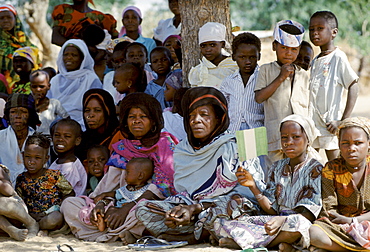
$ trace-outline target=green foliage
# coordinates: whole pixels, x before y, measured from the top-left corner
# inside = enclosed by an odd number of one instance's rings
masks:
[[[339,30],[338,39],[346,41],[364,55],[370,55],[370,43],[367,41],[369,37],[370,29],[368,13],[370,9],[370,0],[327,0],[325,1],[319,0],[261,0],[257,1],[253,0],[230,0],[231,18],[234,26],[239,26],[244,30],[260,30],[273,29],[276,22],[285,19],[291,19],[300,22],[307,30],[310,17],[314,12],[322,10],[330,10],[336,15],[339,22]]]

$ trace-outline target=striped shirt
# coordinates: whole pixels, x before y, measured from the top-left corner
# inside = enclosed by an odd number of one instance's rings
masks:
[[[239,130],[242,123],[245,122],[248,126],[248,128],[253,128],[260,127],[264,125],[264,108],[263,104],[258,104],[255,100],[255,95],[254,91],[259,69],[258,65],[254,72],[250,77],[245,88],[244,86],[242,78],[240,74],[239,69],[224,79],[221,85],[220,90],[224,95],[228,102],[228,106],[230,121],[229,130],[232,132]]]

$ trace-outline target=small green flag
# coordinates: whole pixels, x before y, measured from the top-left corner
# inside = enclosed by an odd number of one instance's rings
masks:
[[[236,135],[238,150],[239,157],[240,161],[245,161],[249,159],[255,158],[255,157],[268,154],[268,146],[266,128],[264,127],[258,127],[258,128],[236,131]]]

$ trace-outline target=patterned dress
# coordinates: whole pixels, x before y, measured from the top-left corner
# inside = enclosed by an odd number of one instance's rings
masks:
[[[363,182],[360,188],[358,189],[352,178],[352,174],[346,167],[344,158],[338,158],[327,163],[323,169],[322,174],[322,189],[323,209],[318,220],[315,221],[314,225],[320,227],[334,242],[347,249],[354,251],[369,251],[362,247],[339,225],[331,222],[328,217],[328,211],[335,211],[340,214],[349,217],[355,217],[364,214],[370,210],[370,163],[368,158],[364,175]]]
[[[266,247],[281,231],[294,232],[299,232],[303,235],[299,244],[304,247],[308,247],[309,243],[309,235],[308,230],[312,223],[302,215],[295,212],[296,208],[301,207],[310,212],[317,217],[321,209],[321,172],[322,166],[317,160],[309,158],[294,167],[294,171],[292,174],[289,164],[290,158],[285,158],[274,163],[270,170],[269,178],[269,182],[266,189],[263,194],[268,198],[271,203],[272,208],[280,215],[288,216],[286,220],[277,234],[271,236],[266,233],[264,224],[276,216],[265,215],[261,216],[250,216],[244,215],[236,219],[232,220],[222,217],[217,220],[214,228],[218,237],[227,237],[231,238],[243,249],[262,247]]]
[[[70,184],[59,171],[51,170],[47,169],[44,174],[39,177],[34,179],[30,178],[24,173],[20,174],[17,179],[16,184],[16,191],[18,194],[24,201],[30,213],[34,213],[38,214],[46,211],[52,207],[56,205],[61,205],[63,197],[68,194],[72,192],[73,188]]]

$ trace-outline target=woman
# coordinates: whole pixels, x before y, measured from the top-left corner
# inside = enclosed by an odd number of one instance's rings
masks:
[[[370,166],[368,156],[370,144],[370,120],[363,117],[355,117],[343,120],[338,128],[339,146],[341,157],[328,162],[323,169],[322,174],[322,189],[323,209],[319,218],[310,229],[311,244],[320,249],[310,251],[369,251],[368,221],[370,220]]]
[[[108,146],[112,137],[114,133],[117,129],[119,124],[116,114],[116,108],[112,97],[109,92],[102,89],[91,89],[86,91],[83,97],[83,117],[86,128],[82,135],[82,141],[78,148],[76,155],[81,161],[86,160],[86,153],[89,148],[94,145],[101,145]]]
[[[104,198],[98,196],[103,193],[115,190],[125,185],[125,169],[127,162],[133,158],[141,157],[150,158],[154,163],[154,177],[152,183],[157,185],[158,189],[157,197],[164,198],[161,194],[168,196],[175,193],[173,186],[173,150],[178,141],[167,132],[161,132],[163,125],[163,119],[160,104],[156,99],[149,95],[142,93],[134,93],[128,95],[122,100],[120,110],[120,129],[125,138],[113,145],[113,152],[107,164],[110,165],[109,169],[94,191],[90,196],[96,203],[100,202],[104,203]],[[87,225],[79,219],[79,210],[86,205],[85,200],[81,198],[68,198],[63,203],[61,209],[66,221],[71,228],[73,234],[77,237],[84,240],[101,242],[114,241],[121,238],[125,244],[136,241],[137,238],[141,237],[144,227],[135,217],[135,203],[130,203],[120,208],[116,208],[114,214],[111,214],[111,220],[107,221],[108,231],[100,232],[96,226]],[[96,208],[92,212],[93,217],[98,210],[102,204],[97,204]],[[97,221],[90,217],[90,221]],[[141,197],[146,198],[147,194]],[[133,209],[128,212],[127,209]]]
[[[95,88],[101,88],[102,86],[98,76],[95,73],[93,68],[94,62],[88,51],[86,44],[82,40],[76,39],[70,39],[62,47],[58,55],[57,64],[59,72],[56,76],[51,79],[51,87],[48,93],[48,98],[54,98],[60,101],[62,105],[68,113],[70,117],[80,123],[84,131],[85,129],[82,113],[83,110],[81,101],[85,92],[90,89]]]
[[[0,69],[0,73],[6,77],[7,83],[13,83],[17,73],[14,72],[12,60],[14,51],[19,48],[29,46],[33,46],[24,32],[22,24],[17,14],[16,10],[13,5],[7,4],[1,4],[0,7]],[[11,93],[11,89],[2,85],[0,88],[0,92]]]
[[[239,212],[245,212],[252,213],[256,210],[247,198],[253,198],[253,194],[248,189],[238,185],[235,173],[239,165],[235,136],[226,132],[229,124],[226,99],[219,90],[209,87],[190,88],[185,94],[182,101],[182,106],[184,117],[184,126],[187,133],[187,138],[181,141],[176,147],[174,155],[175,167],[174,185],[179,194],[164,201],[152,201],[148,203],[140,203],[136,215],[153,235],[171,241],[186,240],[190,243],[196,243],[203,240],[202,232],[204,227],[212,232],[213,222],[218,215],[233,216]],[[261,180],[263,173],[258,164],[258,158],[250,161],[248,169],[255,175],[255,179],[260,182],[259,188],[264,190],[264,185]]]
[[[112,37],[113,38],[117,38],[118,34],[116,27],[117,23],[113,16],[109,14],[105,14],[99,11],[91,9],[88,5],[88,1],[94,5],[93,0],[73,0],[73,5],[65,4],[61,4],[56,6],[53,11],[52,16],[53,22],[52,39],[52,43],[61,46],[69,39],[82,39],[82,35],[85,28],[91,24],[97,25],[103,29],[107,30]]]
[[[35,109],[34,101],[31,95],[19,94],[10,95],[6,104],[5,103],[4,116],[10,126],[7,128],[0,131],[0,162],[9,168],[10,172],[10,178],[13,185],[15,185],[15,181],[18,175],[24,171],[22,152],[24,148],[24,143],[28,136],[33,134],[37,126],[41,123]]]

